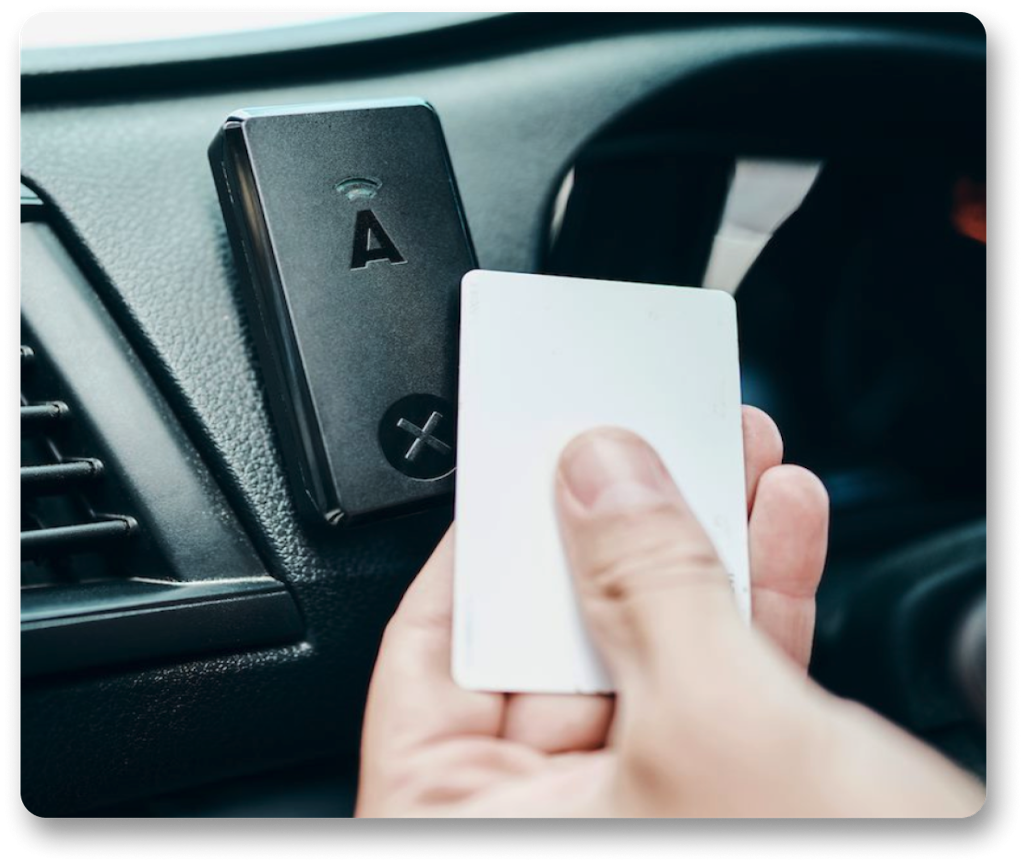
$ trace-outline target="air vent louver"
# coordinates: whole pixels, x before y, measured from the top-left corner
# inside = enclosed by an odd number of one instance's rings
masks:
[[[77,581],[82,577],[116,575],[117,566],[111,562],[93,562],[84,568],[72,566],[71,556],[101,554],[126,543],[136,528],[136,521],[127,515],[109,515],[96,513],[88,492],[104,480],[104,465],[99,459],[89,456],[64,456],[51,435],[59,428],[73,442],[73,411],[62,401],[44,398],[53,395],[35,393],[33,372],[40,359],[31,347],[21,346],[22,385],[21,428],[21,526],[22,587],[28,587]]]

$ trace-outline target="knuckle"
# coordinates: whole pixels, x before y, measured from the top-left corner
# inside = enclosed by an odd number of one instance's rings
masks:
[[[400,648],[405,640],[404,638],[408,629],[408,625],[396,613],[384,628],[378,649],[378,656],[383,655],[388,655]]]
[[[642,520],[623,520],[614,532],[604,532],[597,538],[584,587],[589,594],[603,600],[620,601],[634,596],[693,585],[723,583],[725,576],[721,563],[709,541],[684,534],[660,513],[657,518],[646,517]]]
[[[621,766],[631,784],[656,795],[664,792],[665,788],[683,780],[684,766],[680,757],[690,742],[681,741],[678,726],[667,717],[649,714],[633,722],[626,732],[622,749]]]
[[[745,430],[754,436],[764,450],[769,464],[779,464],[784,456],[784,444],[781,432],[772,417],[765,411],[755,406],[749,405],[743,405],[743,421]]]
[[[777,466],[769,471],[767,475],[780,493],[784,495],[793,511],[803,517],[808,518],[826,514],[830,504],[828,491],[819,477],[811,471],[801,466],[790,464]]]

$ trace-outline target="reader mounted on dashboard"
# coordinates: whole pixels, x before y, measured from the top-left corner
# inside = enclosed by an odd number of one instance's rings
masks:
[[[476,263],[439,120],[430,105],[418,99],[402,100],[247,110],[229,116],[209,149],[210,160],[242,282],[242,289],[288,470],[301,510],[331,524],[346,524],[421,508],[449,499],[453,491],[458,294],[461,277]]]

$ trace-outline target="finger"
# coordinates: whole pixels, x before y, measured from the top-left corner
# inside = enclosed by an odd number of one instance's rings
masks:
[[[742,420],[748,516],[752,508],[759,479],[770,468],[780,464],[783,456],[783,443],[781,435],[774,421],[761,409],[745,405],[742,410]]]
[[[828,495],[820,480],[809,471],[794,465],[781,465],[769,469],[760,477],[749,524],[753,617],[758,627],[805,671],[809,662],[815,619],[815,595],[825,562],[828,528]]]
[[[454,532],[450,529],[408,590],[385,632],[371,682],[364,725],[362,757],[366,766],[400,757],[419,745],[451,734],[495,736],[500,732],[503,703],[502,695],[467,691],[457,686],[450,675],[452,583]]]
[[[607,696],[534,694],[518,693],[508,696],[503,737],[526,745],[547,753],[558,753],[599,749],[606,743],[614,706],[613,700]]]
[[[620,693],[632,687],[656,691],[663,686],[687,686],[687,676],[713,674],[716,658],[725,655],[737,632],[744,632],[727,576],[710,541],[654,451],[641,438],[625,430],[605,428],[586,433],[571,442],[562,455],[556,482],[556,499],[566,551],[576,581],[581,608],[596,643]]]
[[[595,749],[606,743],[614,706],[612,700],[606,697],[570,695],[555,696],[532,694],[513,694],[508,697],[504,737],[550,753]],[[781,436],[775,423],[763,410],[745,405],[742,410],[748,513],[753,503],[758,481],[765,471],[781,462],[783,450]]]

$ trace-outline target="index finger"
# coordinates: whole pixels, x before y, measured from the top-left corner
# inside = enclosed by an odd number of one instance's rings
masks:
[[[453,682],[450,670],[454,525],[448,531],[410,587],[385,631],[370,687],[364,724],[362,758],[366,767],[400,756],[425,743],[456,735],[497,736],[500,732],[504,699],[503,695],[464,690]]]

